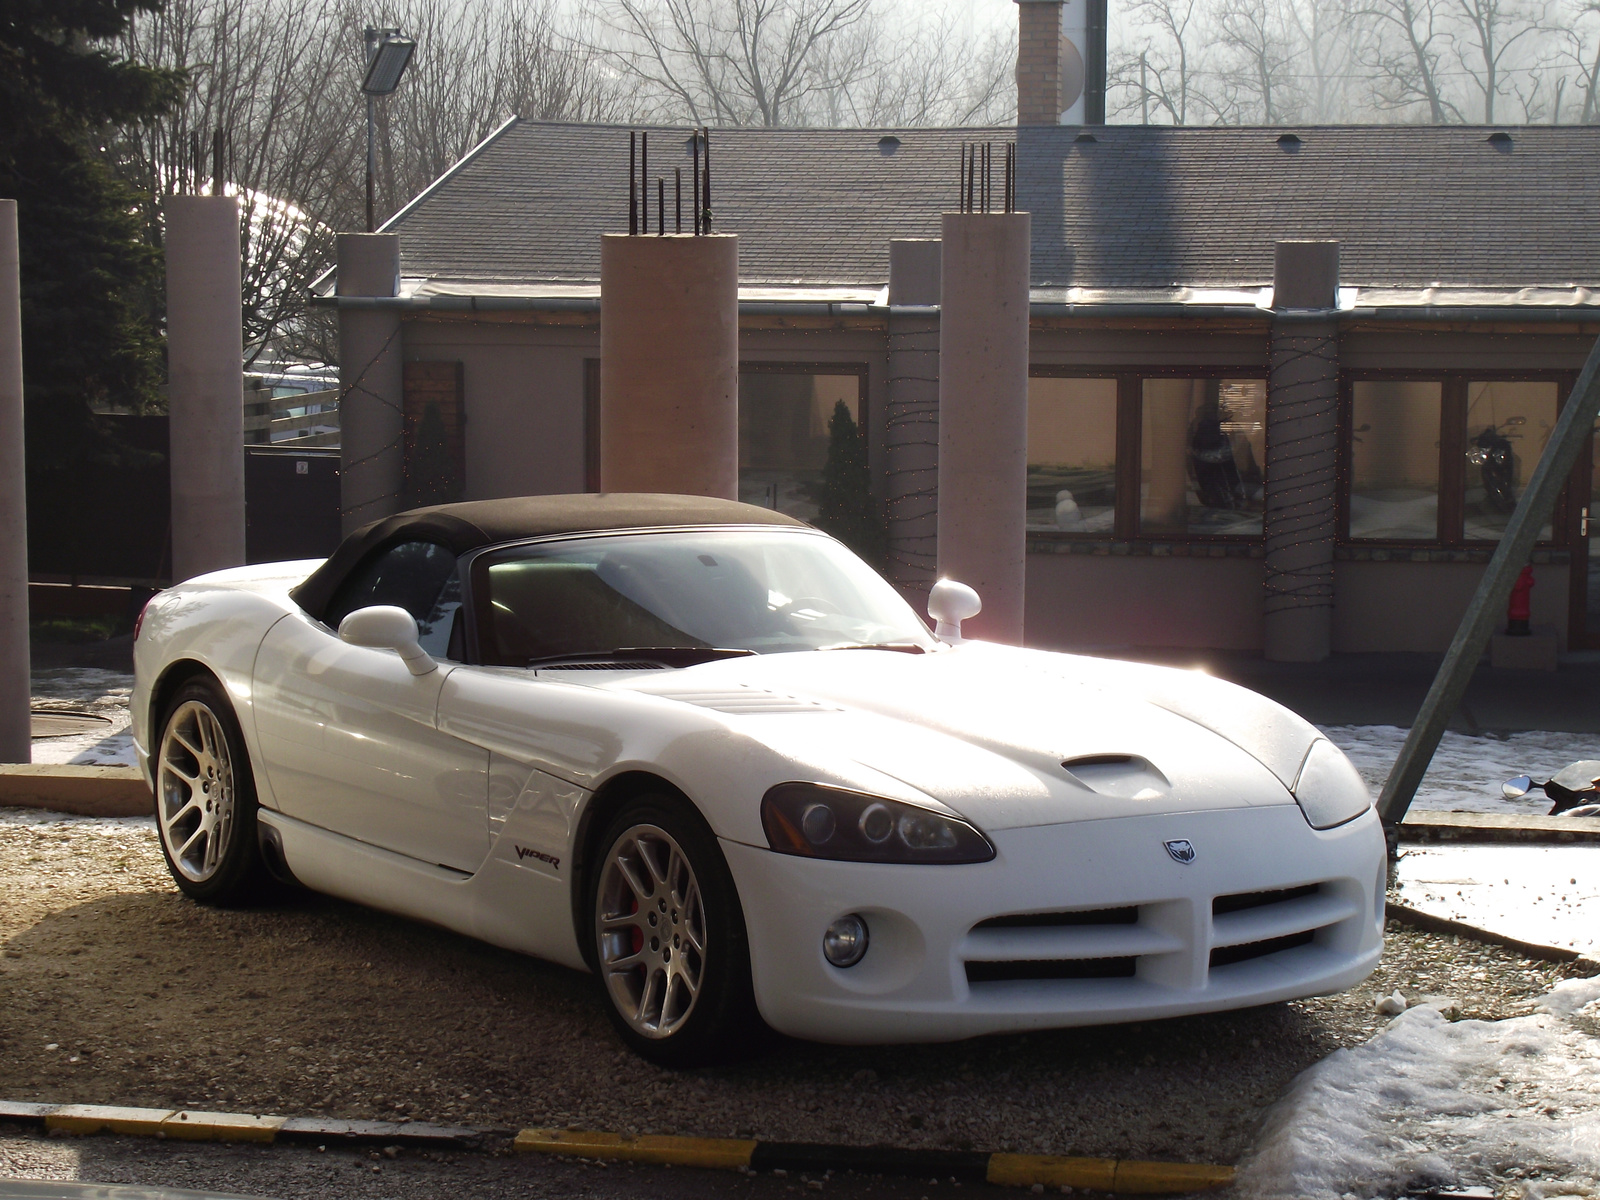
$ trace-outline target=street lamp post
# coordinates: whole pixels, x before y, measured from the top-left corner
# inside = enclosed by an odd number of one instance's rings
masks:
[[[370,233],[376,229],[374,184],[375,170],[375,144],[374,115],[376,97],[391,95],[397,88],[415,49],[415,40],[400,36],[399,29],[368,27],[364,34],[367,63],[362,89],[366,99],[366,230]]]

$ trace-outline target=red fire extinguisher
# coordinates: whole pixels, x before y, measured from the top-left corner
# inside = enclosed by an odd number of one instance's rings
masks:
[[[1508,607],[1507,634],[1513,636],[1530,636],[1531,592],[1534,586],[1534,576],[1531,565],[1523,567],[1511,592]]]

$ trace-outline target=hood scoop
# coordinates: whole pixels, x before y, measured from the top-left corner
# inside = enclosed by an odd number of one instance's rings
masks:
[[[1134,801],[1151,801],[1163,798],[1171,793],[1171,783],[1154,765],[1141,756],[1122,754],[1102,754],[1065,760],[1061,765],[1072,780],[1088,790],[1111,797]]]

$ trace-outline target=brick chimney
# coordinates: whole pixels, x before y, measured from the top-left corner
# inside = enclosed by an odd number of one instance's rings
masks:
[[[1018,125],[1103,124],[1105,119],[1106,39],[1107,0],[1016,0],[1019,7],[1019,34],[1017,70]]]

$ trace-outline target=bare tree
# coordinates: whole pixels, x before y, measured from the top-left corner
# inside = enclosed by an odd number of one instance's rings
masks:
[[[1218,10],[1219,45],[1230,60],[1221,75],[1225,86],[1219,93],[1222,110],[1218,114],[1223,120],[1258,122],[1270,125],[1294,120],[1299,111],[1298,87],[1292,71],[1302,51],[1298,28],[1291,16],[1292,0],[1222,0]]]
[[[1565,22],[1560,32],[1559,58],[1572,72],[1572,85],[1582,98],[1578,116],[1579,124],[1591,124],[1600,121],[1600,0],[1581,0],[1567,8]]]
[[[818,84],[805,114],[805,122],[838,126],[960,126],[1014,122],[1016,109],[1015,80],[1016,38],[1007,31],[992,31],[986,36],[974,37],[946,13],[930,24],[914,26],[896,35],[887,35],[878,20],[862,21],[845,35],[832,40],[819,56],[815,68]]]
[[[1356,14],[1376,24],[1379,36],[1370,44],[1362,63],[1373,73],[1373,100],[1380,110],[1397,111],[1425,103],[1429,122],[1439,124],[1462,117],[1458,109],[1446,99],[1441,89],[1441,66],[1447,44],[1446,0],[1360,0]]]
[[[872,0],[597,0],[596,11],[611,35],[606,49],[615,65],[659,99],[661,117],[713,124],[778,126],[799,123],[818,90],[851,87],[858,76],[839,69],[864,69],[865,60],[835,53],[828,75],[818,71],[832,45],[868,16]]]
[[[1145,31],[1132,50],[1124,50],[1113,58],[1110,83],[1119,96],[1118,113],[1139,110],[1142,117],[1153,106],[1157,120],[1164,111],[1167,123],[1182,125],[1190,123],[1195,100],[1201,96],[1201,58],[1210,30],[1206,19],[1209,14],[1202,0],[1138,0],[1127,12],[1124,22]],[[1198,111],[1215,107],[1201,104]]]
[[[1453,38],[1456,54],[1467,77],[1480,93],[1483,121],[1492,125],[1496,119],[1496,103],[1505,90],[1507,61],[1523,42],[1543,32],[1544,27],[1539,15],[1517,0],[1453,0],[1460,25]]]

